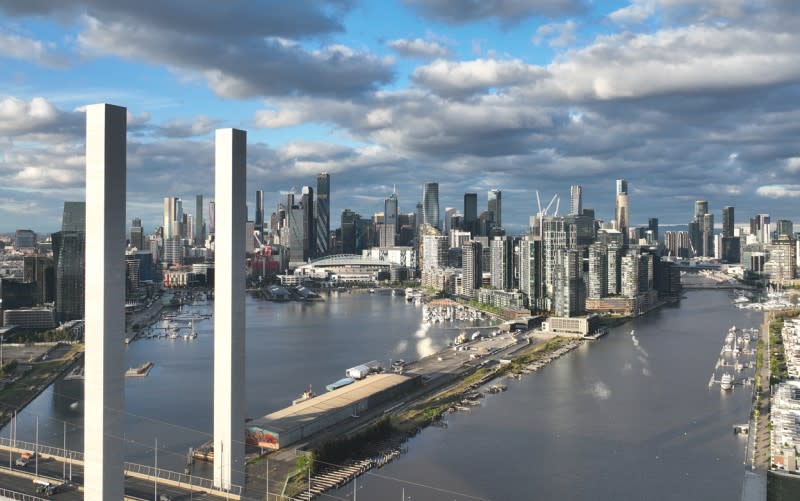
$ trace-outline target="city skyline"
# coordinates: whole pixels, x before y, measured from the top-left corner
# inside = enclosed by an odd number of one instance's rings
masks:
[[[534,190],[566,200],[570,183],[583,186],[586,205],[606,220],[613,214],[614,200],[602,194],[615,178],[631,181],[631,224],[644,224],[655,214],[665,224],[687,220],[683,202],[705,198],[712,207],[736,206],[742,214],[764,212],[792,220],[800,217],[790,202],[800,195],[800,158],[791,124],[800,69],[795,63],[797,9],[787,2],[764,2],[750,8],[739,2],[700,1],[685,9],[682,2],[553,2],[541,5],[502,2],[492,9],[449,10],[441,4],[417,0],[391,2],[378,6],[363,3],[311,2],[264,18],[269,3],[243,5],[221,15],[212,3],[198,3],[192,16],[180,16],[178,3],[164,2],[159,16],[133,3],[116,9],[97,2],[20,4],[0,1],[0,59],[11,77],[0,86],[0,132],[1,233],[25,226],[55,232],[63,200],[83,200],[83,104],[103,100],[129,103],[130,194],[126,220],[140,216],[147,226],[160,215],[156,203],[169,194],[212,199],[211,130],[226,125],[252,130],[248,193],[265,188],[265,207],[275,206],[279,191],[308,183],[317,172],[328,172],[338,180],[331,188],[331,214],[380,204],[396,183],[399,196],[413,205],[422,177],[440,182],[440,207],[459,207],[464,192],[504,191],[504,226],[515,232],[535,210]],[[207,58],[208,47],[221,47],[246,59]],[[709,64],[726,70],[709,73]]]

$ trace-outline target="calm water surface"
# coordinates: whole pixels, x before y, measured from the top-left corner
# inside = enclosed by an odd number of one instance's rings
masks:
[[[509,384],[508,392],[487,398],[475,412],[448,416],[448,429],[429,428],[409,442],[409,450],[399,460],[358,480],[358,500],[399,499],[404,488],[408,500],[493,499],[711,500],[739,499],[745,441],[732,434],[732,424],[747,421],[751,391],[740,387],[728,395],[707,385],[729,326],[756,327],[762,315],[733,308],[728,294],[720,291],[690,291],[684,301],[617,328],[600,341],[583,346],[535,374]],[[346,368],[368,360],[411,359],[445,346],[459,331],[422,327],[420,309],[398,297],[345,293],[320,303],[271,303],[247,299],[247,413],[251,418],[284,407],[310,383],[317,392],[343,375]],[[211,431],[212,346],[211,321],[197,323],[197,340],[141,340],[128,347],[126,364],[131,367],[149,360],[156,364],[148,378],[126,380],[128,460],[152,464],[154,437],[159,437],[159,465],[182,470],[187,449],[207,440]],[[81,449],[82,383],[60,380],[32,403],[20,416],[19,438],[34,438],[35,416],[39,416],[41,441],[61,445],[64,421],[68,423],[67,446]],[[353,484],[330,495],[352,499]]]
[[[509,391],[495,396],[487,395],[483,406],[470,414],[450,415],[447,429],[429,428],[409,442],[409,451],[398,460],[358,481],[358,500],[400,499],[403,487],[409,500],[465,500],[473,497],[497,500],[739,500],[742,480],[745,440],[732,434],[732,425],[748,419],[751,399],[750,389],[739,387],[730,394],[721,393],[718,386],[708,389],[708,382],[730,325],[753,327],[760,323],[761,314],[733,308],[727,293],[718,291],[691,291],[679,305],[668,307],[615,329],[600,341],[585,345],[521,381],[509,381]],[[353,484],[331,494],[352,499]],[[405,481],[437,487],[419,487]]]
[[[446,346],[461,330],[452,328],[421,326],[421,307],[407,302],[400,296],[359,293],[335,293],[321,302],[302,303],[298,302],[276,303],[247,298],[246,383],[247,417],[258,417],[286,406],[311,384],[316,393],[325,392],[325,385],[344,377],[346,368],[376,359],[388,365],[391,359],[416,359]],[[140,339],[126,347],[126,367],[134,367],[148,361],[154,362],[154,368],[146,378],[126,378],[126,435],[128,460],[152,464],[155,437],[158,441],[159,466],[182,470],[189,447],[195,447],[210,439],[213,426],[212,403],[213,367],[213,320],[196,322],[197,338],[193,340],[175,339]],[[66,421],[68,448],[82,450],[83,382],[60,380],[38,397],[19,415],[18,438],[34,441],[37,415],[41,442],[62,446]],[[210,304],[191,308],[199,312],[210,313],[214,307]],[[10,430],[7,426],[0,433],[6,437]]]

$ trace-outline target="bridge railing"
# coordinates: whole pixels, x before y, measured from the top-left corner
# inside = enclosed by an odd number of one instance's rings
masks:
[[[84,454],[83,452],[54,447],[42,444],[38,444],[31,442],[20,440],[13,440],[7,437],[0,437],[0,446],[25,450],[28,451],[55,457],[59,457],[71,460],[84,461]]]
[[[241,486],[232,486],[230,490],[225,490],[214,485],[213,480],[203,477],[189,475],[182,473],[146,465],[125,462],[125,471],[154,478],[175,482],[189,486],[201,488],[212,492],[225,494],[226,493],[241,496],[243,490]]]
[[[124,462],[124,468],[126,473],[130,472],[149,477],[180,483],[190,487],[198,487],[212,492],[224,494],[226,493],[241,496],[243,490],[242,486],[232,486],[230,490],[222,489],[214,485],[213,480],[203,477],[189,475],[161,468],[129,462]],[[84,461],[84,452],[68,450],[41,444],[20,440],[13,440],[7,437],[0,437],[0,446],[19,449],[33,452],[67,460]]]
[[[35,496],[27,494],[9,490],[4,488],[0,488],[0,498],[4,499],[8,499],[20,501],[46,501],[46,499]]]

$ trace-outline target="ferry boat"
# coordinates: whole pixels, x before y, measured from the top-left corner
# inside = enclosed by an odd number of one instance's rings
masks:
[[[725,391],[730,391],[733,387],[733,376],[728,373],[724,373],[722,376],[720,381],[721,389]]]

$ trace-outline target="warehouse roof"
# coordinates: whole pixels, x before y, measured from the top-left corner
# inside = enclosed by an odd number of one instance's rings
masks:
[[[298,403],[249,422],[247,426],[253,426],[279,433],[294,429],[313,421],[326,413],[344,408],[390,388],[404,383],[412,378],[395,374],[376,374],[344,387]]]

